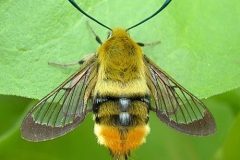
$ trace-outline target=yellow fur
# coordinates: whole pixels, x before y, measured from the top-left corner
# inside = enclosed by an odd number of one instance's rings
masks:
[[[112,36],[99,48],[97,53],[99,65],[97,81],[93,95],[105,96],[103,95],[121,96],[144,95],[150,92],[146,84],[144,68],[143,57],[142,49],[130,38],[125,29],[119,28],[115,28],[112,32]]]

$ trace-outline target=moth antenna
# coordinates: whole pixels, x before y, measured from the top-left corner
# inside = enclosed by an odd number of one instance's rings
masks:
[[[171,1],[172,0],[166,0],[164,4],[153,14],[147,18],[138,23],[133,26],[128,28],[127,31],[138,26],[143,23],[147,21],[155,16],[163,10]]]
[[[166,0],[164,4],[153,14],[147,18],[136,24],[131,27],[128,28],[127,31],[138,26],[143,23],[147,21],[158,14],[159,13],[172,1],[170,0]],[[109,27],[100,22],[89,15],[85,12],[76,4],[74,0],[69,0],[70,3],[83,14],[100,25],[108,29],[108,30],[112,31],[113,30]]]
[[[85,12],[76,4],[74,0],[69,0],[70,3],[83,14],[86,16],[100,25],[106,28],[111,31],[113,30],[109,27],[100,22],[89,15]]]

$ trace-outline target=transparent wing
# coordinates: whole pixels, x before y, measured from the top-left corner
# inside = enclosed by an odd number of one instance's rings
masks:
[[[168,75],[154,64],[150,59],[145,56],[145,62],[147,73],[147,82],[150,89],[152,93],[153,99],[151,103],[151,109],[158,115],[159,119],[171,127],[181,132],[188,134],[202,136],[209,135],[215,133],[216,128],[214,119],[210,112],[201,101],[180,85],[175,81]]]
[[[78,71],[57,88],[37,103],[33,108],[27,115],[24,120],[21,127],[21,133],[23,138],[30,141],[42,141],[52,139],[68,133],[81,123],[84,119],[86,114],[90,112],[93,108],[87,108],[92,89],[95,84],[96,69],[96,65],[92,58]]]

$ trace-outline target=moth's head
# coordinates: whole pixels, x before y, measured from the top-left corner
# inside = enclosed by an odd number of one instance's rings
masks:
[[[121,38],[125,37],[129,37],[129,34],[127,30],[123,28],[117,27],[115,28],[113,28],[108,34],[107,39],[112,38],[121,37],[119,38],[123,37]]]

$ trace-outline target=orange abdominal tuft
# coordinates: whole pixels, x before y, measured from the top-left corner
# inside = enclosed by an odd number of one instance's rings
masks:
[[[106,146],[110,151],[113,156],[118,158],[128,156],[130,153],[130,151],[136,148],[145,142],[145,138],[149,132],[150,130],[149,126],[147,125],[142,125],[134,127],[124,128],[116,127],[112,126],[102,125],[95,124],[95,134],[96,134],[98,138],[98,142],[102,145]]]

